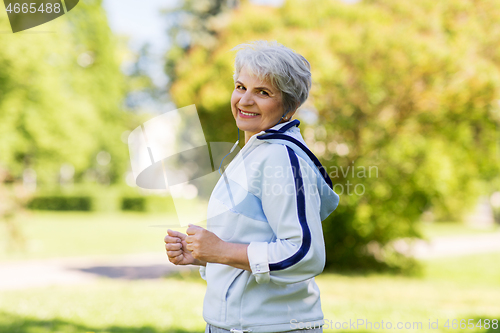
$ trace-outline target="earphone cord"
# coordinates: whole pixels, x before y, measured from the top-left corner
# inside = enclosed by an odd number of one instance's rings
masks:
[[[220,171],[222,164],[222,163],[225,158],[226,157],[233,152],[237,145],[238,145],[240,137],[240,131],[238,127],[238,138],[237,140],[231,149],[229,153],[225,155],[221,161],[220,165],[218,170],[220,175],[222,176],[222,175]]]
[[[221,161],[220,165],[218,170],[220,175],[222,176],[221,172],[220,171],[222,164],[223,160],[230,154],[232,153],[238,144],[240,139],[240,131],[238,127],[238,138],[237,140],[231,149],[229,153],[225,155]],[[279,124],[283,118],[288,112],[288,110],[279,120],[273,127]]]

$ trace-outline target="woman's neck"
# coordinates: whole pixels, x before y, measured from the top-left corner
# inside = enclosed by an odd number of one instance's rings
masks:
[[[252,136],[260,132],[252,132],[246,131],[244,132],[245,134],[245,145],[246,145],[248,141],[249,141]]]
[[[252,136],[258,133],[260,133],[260,131],[258,132],[254,132],[246,131],[244,132],[245,134],[245,146],[248,141],[249,141]],[[290,119],[288,120],[284,120],[280,121],[280,124],[289,122],[290,121],[292,120]]]

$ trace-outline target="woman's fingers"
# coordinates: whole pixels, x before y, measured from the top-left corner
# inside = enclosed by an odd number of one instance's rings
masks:
[[[185,239],[186,235],[180,232],[169,229],[168,228],[167,232],[170,237],[180,238],[181,240]]]
[[[183,251],[180,250],[174,251],[167,250],[167,256],[173,258],[174,258],[183,254]]]
[[[191,224],[190,223],[186,231],[186,233],[189,235],[195,235],[197,233],[203,231],[201,230],[205,230],[204,228]]]
[[[177,256],[173,257],[168,256],[169,261],[174,264],[176,265],[182,262],[183,258],[184,259],[182,255]]]
[[[177,256],[183,253],[182,247],[183,247],[181,243],[167,243],[165,244],[165,248],[167,251],[167,255],[173,257]]]
[[[165,236],[164,241],[167,244],[179,244],[183,241],[179,238],[169,236]]]
[[[165,243],[165,249],[168,250],[172,251],[177,250],[181,250],[182,248],[182,244],[180,243]]]
[[[186,244],[185,249],[191,252],[193,251],[192,243],[187,241],[186,240]]]

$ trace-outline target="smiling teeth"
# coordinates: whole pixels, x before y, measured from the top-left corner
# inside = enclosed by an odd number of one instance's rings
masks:
[[[241,113],[245,115],[259,115],[256,113],[251,113],[245,112],[241,110],[240,111]]]

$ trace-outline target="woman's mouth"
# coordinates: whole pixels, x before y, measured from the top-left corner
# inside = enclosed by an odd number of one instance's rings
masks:
[[[249,112],[244,111],[238,108],[239,114],[242,118],[253,118],[259,115],[260,114]]]

